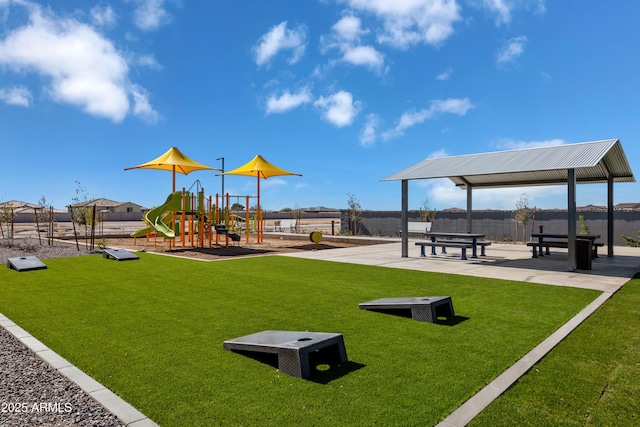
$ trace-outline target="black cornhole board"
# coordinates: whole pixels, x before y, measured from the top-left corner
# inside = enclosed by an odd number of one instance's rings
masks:
[[[308,332],[268,330],[225,341],[222,348],[229,351],[265,353],[278,354],[278,367],[280,371],[294,377],[306,379],[311,376],[311,368],[309,360],[309,354],[321,349],[329,352],[333,359],[340,363],[344,363],[348,361],[342,334],[336,333]]]
[[[103,258],[114,259],[119,261],[132,260],[136,260],[140,258],[138,256],[126,250],[120,249],[105,249],[103,253]]]
[[[450,296],[429,296],[427,297],[391,298],[383,298],[359,304],[359,308],[372,311],[391,313],[395,311],[410,311],[412,319],[427,322],[436,323],[438,316],[451,317],[455,316],[452,302]]]
[[[43,269],[47,269],[47,266],[39,259],[35,256],[27,256],[25,257],[20,257],[8,258],[7,263],[7,267],[15,270],[19,272],[34,270]]]

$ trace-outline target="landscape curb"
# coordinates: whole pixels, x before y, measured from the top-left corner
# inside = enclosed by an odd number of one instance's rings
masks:
[[[69,380],[76,384],[103,407],[118,418],[121,423],[128,427],[158,427],[158,425],[106,387],[95,380],[42,343],[0,312],[0,327],[2,327],[28,348],[39,358]]]
[[[481,390],[464,403],[442,421],[435,427],[464,427],[483,410],[531,369],[537,363],[610,298],[616,292],[603,292],[602,294],[538,345]]]

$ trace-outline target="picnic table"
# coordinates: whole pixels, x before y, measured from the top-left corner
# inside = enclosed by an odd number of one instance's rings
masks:
[[[479,244],[477,239],[481,239],[485,237],[485,234],[475,233],[465,233],[443,232],[425,232],[424,236],[431,239],[432,244],[430,245],[432,249],[432,255],[436,254],[435,250],[435,246],[438,246],[438,239],[453,239],[458,240],[467,241],[471,244],[472,254],[471,258],[477,258],[477,248]],[[481,245],[482,249],[482,255],[484,255],[484,246]]]
[[[549,247],[564,248],[568,248],[568,234],[564,233],[551,233],[543,232],[541,233],[532,233],[531,238],[537,238],[537,242],[530,242],[526,244],[533,247],[533,257],[535,258],[550,255]],[[593,251],[593,258],[597,258],[597,246],[603,246],[603,244],[594,242],[602,236],[595,234],[582,234],[580,235],[576,235],[576,240],[591,240]],[[557,239],[555,240],[545,240],[546,239]],[[545,250],[543,253],[543,247]]]

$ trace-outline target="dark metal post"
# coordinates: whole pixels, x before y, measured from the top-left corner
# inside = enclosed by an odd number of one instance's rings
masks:
[[[402,200],[401,225],[401,247],[402,257],[408,257],[408,180],[402,180],[401,183]]]
[[[577,229],[576,222],[576,169],[568,169],[568,217],[567,215],[568,223],[568,271],[575,271],[577,267],[576,240],[576,233]]]
[[[221,160],[222,162],[222,166],[221,170],[222,176],[221,174],[222,182],[222,192],[221,196],[222,202],[222,215],[224,215],[225,198],[224,193],[224,173],[225,169],[224,162],[224,157],[220,157],[222,158],[218,158],[215,160]]]

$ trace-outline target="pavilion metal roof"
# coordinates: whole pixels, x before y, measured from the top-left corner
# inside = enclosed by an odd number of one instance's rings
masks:
[[[387,177],[382,181],[448,178],[459,187],[487,188],[546,185],[567,185],[568,169],[576,169],[576,183],[606,183],[610,175],[614,182],[636,182],[619,139],[610,139],[597,141],[568,144],[553,146],[427,159]]]

